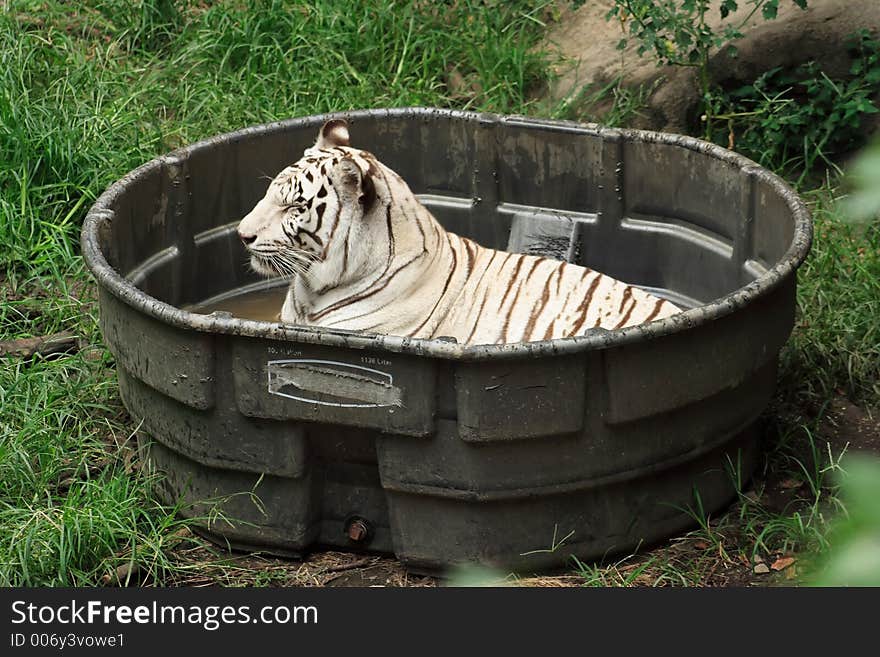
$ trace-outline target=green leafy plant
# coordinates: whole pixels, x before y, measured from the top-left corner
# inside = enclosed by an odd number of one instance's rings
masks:
[[[606,16],[607,20],[617,19],[628,33],[639,42],[638,53],[652,52],[658,64],[697,68],[701,92],[707,136],[711,134],[713,118],[712,109],[711,82],[708,68],[710,52],[743,36],[741,30],[750,19],[759,11],[766,21],[776,18],[781,0],[746,0],[741,4],[752,7],[748,14],[741,20],[724,24],[720,30],[709,25],[707,18],[715,3],[710,0],[616,0]],[[739,0],[722,0],[717,6],[723,20],[739,9]],[[807,0],[790,0],[804,10],[807,6]],[[624,36],[617,45],[620,50],[626,47],[628,39]]]
[[[879,112],[871,98],[880,90],[880,43],[865,30],[852,36],[847,45],[852,61],[848,78],[832,79],[813,61],[791,70],[776,67],[766,72],[753,83],[728,93],[716,92],[711,99],[716,122],[710,135],[713,140],[738,150],[765,166],[784,172],[800,170],[799,184],[822,162],[832,169],[837,169],[831,158],[851,150],[863,139],[862,123],[866,115]]]

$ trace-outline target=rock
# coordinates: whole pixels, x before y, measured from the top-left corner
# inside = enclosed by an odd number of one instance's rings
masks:
[[[770,572],[770,568],[764,563],[758,563],[754,568],[754,574],[766,574]]]
[[[770,568],[775,571],[780,571],[785,569],[795,563],[795,559],[791,557],[782,557],[773,562]]]
[[[578,95],[585,86],[597,90],[622,75],[627,87],[653,89],[644,112],[635,121],[635,126],[674,132],[692,132],[698,124],[700,103],[696,69],[669,67],[658,68],[650,52],[639,58],[637,52],[638,43],[631,37],[625,51],[616,50],[617,43],[626,35],[619,21],[605,21],[605,15],[613,4],[613,0],[592,0],[576,10],[568,8],[561,12],[558,22],[549,32],[544,45],[556,50],[565,62],[558,69],[560,76],[549,91],[550,100],[557,102],[567,99],[577,106]],[[880,36],[880,2],[876,0],[809,0],[809,8],[804,12],[789,1],[781,3],[777,20],[764,21],[759,11],[742,29],[744,37],[736,42],[737,56],[732,58],[727,46],[712,54],[708,68],[713,82],[729,88],[751,83],[762,73],[777,66],[792,67],[815,59],[830,76],[843,76],[851,64],[843,44],[852,34],[865,27]],[[740,9],[725,21],[736,24],[748,15],[751,6],[740,0]],[[718,10],[712,10],[708,22],[713,29],[722,24]],[[611,107],[610,99],[604,106],[595,106],[595,112],[600,114]],[[873,129],[880,128],[880,115],[872,115]]]

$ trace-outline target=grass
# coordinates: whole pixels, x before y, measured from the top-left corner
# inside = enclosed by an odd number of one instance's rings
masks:
[[[534,114],[533,91],[546,82],[549,67],[533,46],[541,35],[543,6],[533,2],[320,2],[298,5],[277,1],[199,2],[96,0],[81,2],[10,0],[0,18],[0,341],[70,330],[79,337],[80,350],[56,359],[0,359],[0,585],[94,585],[117,580],[154,583],[293,584],[322,583],[351,566],[340,557],[305,565],[217,556],[186,531],[186,523],[151,496],[151,476],[138,469],[131,438],[136,428],[119,401],[114,364],[99,335],[94,289],[78,253],[79,230],[86,210],[107,185],[146,160],[185,143],[239,127],[301,115],[355,108],[424,105]],[[783,356],[780,396],[755,489],[721,519],[706,518],[694,505],[701,529],[647,555],[634,555],[609,565],[574,563],[566,583],[613,585],[705,584],[758,555],[822,551],[837,493],[816,433],[825,403],[839,392],[869,406],[880,400],[876,323],[880,301],[880,235],[877,227],[843,225],[830,188],[809,195],[818,222],[815,248],[800,277],[800,322]],[[760,485],[789,477],[803,482],[782,508],[766,501]],[[641,99],[618,97],[619,123],[637,115]],[[414,583],[398,573],[395,581]],[[557,116],[560,108],[542,108]]]
[[[586,122],[595,122],[614,127],[636,127],[644,117],[648,107],[648,99],[661,83],[661,78],[650,85],[643,84],[636,87],[629,87],[621,76],[617,76],[605,84],[586,85],[570,98],[566,98],[558,104],[547,108],[553,118]]]
[[[810,256],[799,274],[800,295],[798,301],[800,320],[789,347],[784,353],[784,386],[815,401],[826,399],[837,390],[855,401],[875,405],[880,398],[880,310],[880,222],[860,224],[847,222],[841,215],[840,204],[828,187],[807,194],[815,220],[815,242]]]

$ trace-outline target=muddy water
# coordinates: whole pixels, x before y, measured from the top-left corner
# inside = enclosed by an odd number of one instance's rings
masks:
[[[277,322],[288,287],[284,285],[268,288],[235,290],[201,303],[186,307],[187,311],[203,314],[209,314],[216,311],[223,311],[231,313],[234,317],[259,321]],[[693,308],[701,303],[680,295],[675,295],[666,290],[651,288],[646,288],[647,291],[667,299],[684,309]]]
[[[216,311],[223,311],[231,313],[234,317],[253,320],[275,322],[279,316],[287,290],[287,285],[267,289],[247,290],[232,293],[189,307],[188,311],[204,314],[209,314]]]

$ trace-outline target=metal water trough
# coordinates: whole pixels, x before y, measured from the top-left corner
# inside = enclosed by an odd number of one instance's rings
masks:
[[[161,493],[168,502],[184,500],[185,514],[221,518],[201,525],[206,536],[231,547],[298,555],[320,544],[389,553],[416,570],[433,570],[464,561],[528,571],[563,565],[573,555],[587,559],[632,549],[689,527],[695,489],[706,512],[724,507],[753,470],[758,418],[772,396],[779,351],[794,326],[796,269],[809,251],[812,224],[802,202],[780,179],[741,156],[692,138],[563,122],[430,109],[398,109],[310,117],[250,128],[195,144],[149,162],[110,187],[89,211],[82,233],[83,254],[99,285],[102,333],[117,362],[121,397],[140,429],[149,462],[165,474]],[[182,308],[231,291],[268,285],[250,271],[235,231],[238,220],[262,197],[270,177],[298,158],[326,119],[341,116],[350,121],[353,145],[369,150],[400,174],[447,228],[495,248],[552,253],[667,296],[690,310],[648,325],[546,342],[485,346],[298,327],[188,312]]]

